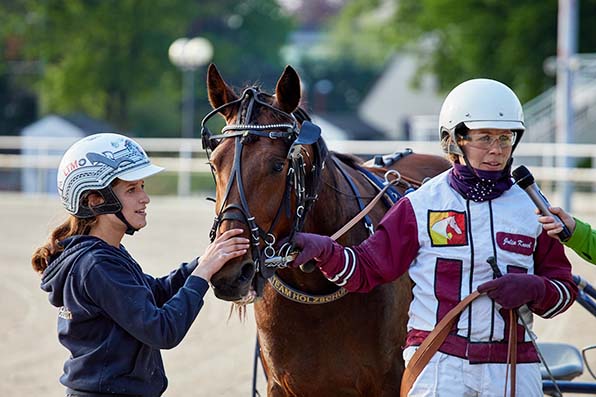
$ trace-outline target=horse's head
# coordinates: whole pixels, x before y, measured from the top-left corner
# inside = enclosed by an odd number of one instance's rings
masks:
[[[287,66],[277,82],[274,96],[264,93],[256,87],[247,88],[238,96],[226,83],[214,65],[209,66],[207,82],[209,99],[214,110],[203,119],[202,137],[204,145],[210,155],[210,163],[216,180],[216,218],[212,229],[211,238],[233,228],[242,228],[251,242],[251,250],[245,255],[230,261],[211,278],[217,298],[233,301],[248,301],[261,293],[264,279],[276,270],[268,266],[272,258],[280,256],[279,239],[292,235],[302,227],[307,210],[317,196],[312,187],[313,174],[318,175],[323,164],[325,152],[318,128],[307,121],[309,117],[298,107],[301,96],[300,80],[294,69]],[[220,134],[214,135],[206,127],[209,119],[218,112],[225,119],[226,125]],[[290,248],[286,245],[283,254]]]

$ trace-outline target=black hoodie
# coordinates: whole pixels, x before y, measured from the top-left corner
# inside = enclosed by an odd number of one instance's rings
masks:
[[[143,273],[141,268],[122,246],[115,248],[98,238],[90,236],[75,236],[66,239],[61,243],[65,249],[50,261],[48,268],[43,273],[41,288],[49,294],[50,303],[59,308],[58,329],[59,341],[70,351],[71,356],[65,363],[61,383],[72,389],[88,392],[137,396],[160,396],[168,386],[160,351],[174,347],[182,340],[203,305],[203,298],[208,289],[208,281],[190,274],[197,265],[197,260],[184,264],[167,276],[157,279]]]

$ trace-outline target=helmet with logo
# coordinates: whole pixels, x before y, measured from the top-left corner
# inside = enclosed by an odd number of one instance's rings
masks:
[[[516,135],[516,140],[513,147],[513,151],[521,138],[525,129],[522,105],[516,95],[509,87],[502,83],[491,79],[473,79],[464,82],[455,87],[447,96],[442,105],[439,118],[439,131],[443,152],[464,155],[458,143],[457,130],[463,126],[469,129],[505,129],[514,131]]]
[[[57,179],[58,191],[63,205],[69,213],[79,218],[88,218],[99,214],[118,213],[122,210],[122,205],[109,185],[117,178],[126,181],[136,181],[154,175],[164,168],[153,165],[145,152],[138,143],[128,137],[114,133],[99,133],[84,138],[74,143],[64,154],[59,166]],[[89,191],[94,191],[102,195],[104,203],[91,209],[84,198]]]

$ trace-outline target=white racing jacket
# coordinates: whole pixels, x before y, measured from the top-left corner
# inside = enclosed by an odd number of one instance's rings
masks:
[[[529,309],[547,319],[564,311],[573,303],[577,290],[572,280],[571,267],[561,244],[544,233],[534,211],[535,206],[522,189],[515,185],[498,198],[483,202],[468,201],[450,186],[447,170],[401,200],[391,209],[379,225],[375,234],[358,246],[347,249],[335,244],[331,259],[320,266],[324,274],[332,281],[351,291],[367,291],[382,283],[392,281],[407,271],[413,282],[413,300],[410,306],[407,346],[419,345],[442,317],[481,284],[494,278],[493,271],[487,261],[487,257],[494,256],[502,273],[520,272],[542,276],[547,287],[544,302],[534,302]],[[506,362],[507,346],[507,312],[487,296],[481,296],[462,313],[456,326],[439,350],[445,353],[468,359],[472,362]],[[539,359],[522,326],[518,324],[518,362],[535,362]]]

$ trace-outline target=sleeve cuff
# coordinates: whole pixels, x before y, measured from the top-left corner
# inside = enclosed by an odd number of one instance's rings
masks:
[[[187,263],[183,263],[182,266],[183,270],[183,274],[185,278],[189,277],[198,265],[200,258],[198,257]]]
[[[591,226],[588,224],[574,217],[576,225],[574,232],[570,238],[564,244],[569,247],[573,249],[578,247],[582,242],[586,235],[588,235],[591,231]]]

